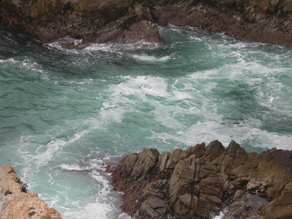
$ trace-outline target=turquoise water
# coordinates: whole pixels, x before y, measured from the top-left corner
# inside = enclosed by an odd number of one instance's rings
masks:
[[[47,203],[60,211],[65,219],[77,219],[128,218],[127,214],[121,214],[118,207],[120,194],[113,191],[110,185],[110,176],[103,172],[102,163],[116,165],[121,158],[129,153],[141,151],[143,147],[156,148],[161,152],[170,151],[176,148],[185,149],[198,143],[219,139],[226,147],[231,140],[237,141],[248,151],[260,152],[265,149],[274,147],[291,150],[292,128],[292,54],[290,46],[265,44],[239,41],[221,34],[213,34],[194,28],[160,27],[160,32],[164,40],[164,44],[116,45],[109,44],[92,45],[80,50],[67,50],[60,47],[59,43],[43,44],[25,36],[0,30],[0,165],[8,164],[14,166],[19,175],[28,185],[30,191],[38,192]]]

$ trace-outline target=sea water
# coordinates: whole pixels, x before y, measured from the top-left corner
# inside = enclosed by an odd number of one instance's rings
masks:
[[[123,156],[133,152],[139,152],[144,147],[158,149],[161,153],[178,148],[185,149],[198,143],[219,139],[227,148],[229,141],[234,140],[240,144],[249,152],[258,152],[274,147],[291,150],[292,128],[292,51],[290,46],[238,41],[221,33],[215,34],[191,27],[176,27],[170,25],[159,29],[164,42],[160,44],[149,44],[141,42],[135,45],[92,44],[80,49],[67,50],[61,47],[59,42],[44,44],[26,36],[0,30],[0,165],[8,164],[14,166],[19,176],[28,186],[28,190],[37,192],[49,205],[60,211],[65,219],[120,219],[131,218],[119,210],[120,194],[112,189],[110,175],[104,172],[103,164],[116,165]]]

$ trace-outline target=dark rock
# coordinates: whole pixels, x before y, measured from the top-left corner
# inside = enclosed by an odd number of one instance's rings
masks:
[[[171,23],[175,25],[182,26],[188,25],[202,28],[214,32],[223,32],[228,35],[241,39],[273,43],[283,43],[292,44],[291,32],[292,26],[292,4],[290,0],[278,0],[274,1],[260,0],[235,1],[227,0],[159,0],[155,1],[137,0],[30,0],[23,1],[18,0],[2,0],[0,3],[0,20],[1,26],[10,30],[15,31],[29,35],[43,42],[51,42],[68,37],[82,40],[82,46],[91,43],[104,43],[108,42],[119,43],[135,43],[143,41],[157,43],[162,42],[155,24],[164,25]],[[66,48],[78,48],[79,45],[68,43],[62,44]]]
[[[210,218],[227,208],[224,218],[292,218],[292,181],[291,168],[292,160],[291,151],[287,151],[272,149],[259,154],[246,152],[240,145],[232,141],[226,149],[219,141],[213,141],[206,147],[202,144],[189,148],[185,151],[177,149],[170,153],[159,154],[157,150],[144,148],[141,153],[126,156],[114,170],[112,174],[114,187],[124,192],[122,209],[136,218],[179,218],[183,219],[200,218]],[[134,206],[132,200],[136,200]]]

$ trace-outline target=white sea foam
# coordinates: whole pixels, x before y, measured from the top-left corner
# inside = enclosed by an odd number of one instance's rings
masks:
[[[134,51],[140,49],[153,49],[158,47],[161,45],[158,43],[152,43],[143,41],[139,41],[139,42],[131,44],[115,44],[111,43],[95,44],[94,43],[92,44],[87,45],[83,50],[84,51],[101,51],[115,53],[122,54],[125,52],[130,51]]]
[[[0,63],[16,63],[17,61],[13,58],[10,58],[8,59],[1,60],[0,58]]]
[[[50,48],[54,48],[62,51],[66,53],[71,53],[78,54],[79,52],[73,49],[64,49],[66,48],[62,47],[62,44],[67,43],[71,43],[75,45],[76,46],[81,45],[82,43],[82,39],[78,39],[67,37],[63,38],[62,38],[57,41],[51,43],[43,44],[47,47]]]
[[[72,219],[91,219],[104,218],[108,218],[107,216],[110,211],[112,210],[110,206],[106,203],[89,203],[81,209],[78,209],[77,211],[73,209],[68,210],[70,211],[66,211],[61,215],[65,218]]]
[[[169,96],[168,92],[167,91],[167,83],[165,79],[159,77],[143,76],[138,76],[136,77],[132,77],[124,82],[121,83],[110,88],[114,93],[113,95],[115,98],[118,94],[118,96],[133,95],[137,95],[138,98],[144,97],[147,94],[155,96],[165,97]]]
[[[121,50],[122,49],[115,44],[109,43],[106,44],[91,44],[86,46],[83,50],[84,52],[102,52],[113,53],[121,55],[122,55],[125,53]],[[95,55],[94,53],[92,54]]]
[[[165,56],[161,57],[151,56],[144,54],[142,55],[133,55],[132,57],[137,60],[141,61],[152,62],[165,62],[169,60],[170,58],[171,60],[171,56]]]
[[[79,167],[81,166],[76,164],[71,165],[65,164],[61,164],[60,167],[65,170],[74,171],[78,171],[91,170],[91,168],[87,166],[83,167]]]
[[[121,107],[116,107],[118,108],[113,108],[109,109],[105,108],[101,108],[100,112],[99,113],[100,116],[102,121],[106,123],[110,123],[113,122],[117,123],[121,123],[123,118],[123,114],[127,111],[125,109]]]
[[[97,80],[91,79],[85,79],[81,80],[71,80],[65,81],[70,84],[83,85],[90,85],[95,84]]]
[[[167,144],[174,141],[189,146],[197,143],[204,142],[207,144],[213,140],[217,139],[222,142],[223,146],[228,146],[229,142],[234,140],[245,147],[244,143],[248,140],[252,147],[267,148],[271,148],[276,147],[280,149],[289,150],[291,147],[291,136],[284,135],[280,135],[276,133],[266,131],[259,128],[254,128],[254,127],[244,123],[238,125],[234,125],[222,124],[222,121],[207,121],[198,123],[191,126],[187,128],[182,131],[178,131],[176,135],[171,134],[166,132],[158,133],[153,132],[153,138],[161,139]],[[167,148],[169,146],[164,146]]]
[[[125,213],[123,213],[119,215],[117,219],[132,219],[132,217],[131,217],[127,214]]]
[[[190,36],[190,39],[193,40],[201,42],[203,41],[203,39],[195,36]]]
[[[123,219],[130,219],[131,217],[124,213],[122,215],[115,202],[117,197],[114,194],[109,181],[104,175],[104,172],[95,170],[91,170],[90,176],[96,180],[95,189],[99,192],[91,195],[96,196],[95,201],[91,201],[84,206],[82,206],[82,203],[78,202],[75,203],[76,207],[75,209],[71,209],[65,210],[62,214],[64,218],[77,219],[90,219],[103,218],[114,219],[118,218]],[[74,168],[78,168],[76,165]]]
[[[227,212],[224,212],[227,210],[224,210],[220,212],[220,214],[212,218],[215,219],[221,219],[225,216],[223,215]]]
[[[39,166],[44,163],[45,163],[51,159],[56,153],[64,147],[73,143],[77,141],[81,138],[86,134],[89,132],[87,131],[83,131],[76,133],[73,137],[68,140],[58,139],[53,140],[48,143],[45,147],[45,151],[43,152],[38,152],[40,149],[43,150],[44,146],[39,147],[36,152],[37,152],[37,156],[35,157],[37,165]]]

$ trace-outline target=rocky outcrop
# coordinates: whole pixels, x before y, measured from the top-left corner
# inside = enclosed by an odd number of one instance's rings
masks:
[[[274,148],[258,154],[254,153],[247,153],[240,145],[232,141],[226,149],[219,141],[213,141],[207,146],[203,143],[189,148],[184,151],[179,149],[161,154],[155,149],[144,149],[139,153],[134,153],[124,157],[116,167],[112,169],[112,184],[118,190],[124,192],[121,209],[136,218],[174,218],[178,219],[205,218],[211,218],[223,210],[228,211],[223,218],[274,218],[292,218],[292,151],[278,150]]]
[[[27,193],[25,184],[22,183],[16,174],[12,166],[5,165],[0,168],[0,219],[61,219],[62,217],[60,213],[53,208],[49,208],[45,202],[39,197],[37,193],[33,192]]]
[[[54,0],[0,0],[0,21],[2,26],[15,31],[27,34],[43,42],[52,42],[62,38],[68,37],[72,38],[81,39],[83,44],[88,42],[103,43],[109,42],[118,43],[134,43],[143,40],[151,42],[160,42],[160,37],[157,28],[151,20],[149,11],[145,10],[140,3],[130,0]],[[68,41],[65,47],[74,47],[76,43]]]
[[[203,28],[215,32],[223,32],[231,36],[241,39],[274,43],[283,43],[292,44],[292,39],[291,34],[292,28],[292,4],[290,0],[177,0],[60,0],[0,0],[0,20],[1,26],[15,31],[29,35],[44,42],[51,42],[66,37],[74,38],[84,40],[80,43],[85,44],[90,42],[101,43],[111,42],[116,43],[134,43],[142,40],[149,42],[160,42],[161,40],[155,23],[162,25],[169,23],[180,26],[187,25]],[[80,42],[67,40],[64,46],[70,48],[78,46]]]

